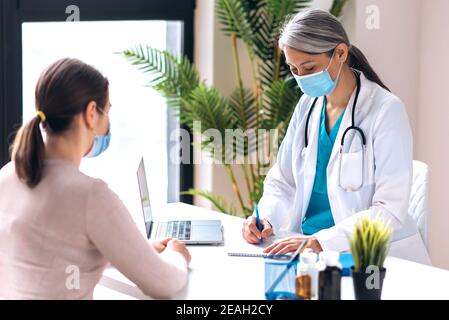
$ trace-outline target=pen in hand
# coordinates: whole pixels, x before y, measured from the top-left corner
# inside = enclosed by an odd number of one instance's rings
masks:
[[[256,219],[257,227],[260,232],[264,231],[263,230],[261,223],[259,213],[258,207],[257,203],[255,207]],[[263,244],[264,242],[262,235],[261,234],[259,241],[260,244]]]

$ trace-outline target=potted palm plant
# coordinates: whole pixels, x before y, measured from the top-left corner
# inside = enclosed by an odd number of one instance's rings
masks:
[[[206,85],[201,79],[194,65],[185,57],[179,57],[169,52],[143,45],[138,45],[121,52],[130,62],[151,77],[149,85],[165,97],[169,106],[176,110],[180,122],[186,126],[195,134],[203,135],[206,130],[215,129],[225,138],[226,130],[240,130],[244,132],[251,130],[255,132],[276,130],[278,139],[274,142],[256,134],[254,138],[248,137],[242,148],[238,141],[233,141],[231,146],[225,144],[225,140],[219,141],[208,139],[202,140],[199,146],[223,166],[230,179],[233,190],[237,196],[239,208],[237,209],[223,198],[208,191],[192,189],[182,192],[185,194],[206,197],[218,211],[247,217],[252,214],[253,204],[258,202],[262,194],[265,175],[272,163],[260,163],[257,155],[254,161],[246,161],[236,166],[229,163],[226,152],[213,152],[218,149],[225,150],[236,150],[235,155],[247,158],[267,149],[267,145],[278,144],[283,138],[296,105],[302,94],[283,59],[278,44],[281,27],[286,18],[307,7],[311,0],[216,0],[216,15],[233,49],[234,69],[237,89],[228,97],[223,97],[216,88]],[[242,42],[251,63],[252,84],[249,88],[244,86],[241,73],[240,53],[237,49],[237,42]],[[333,0],[331,11],[334,15],[339,16],[347,0]],[[235,170],[240,166],[244,178],[243,183],[237,183]],[[245,188],[248,196],[245,200],[242,190]],[[194,122],[202,123],[199,129],[194,126]]]
[[[390,242],[392,234],[392,229],[383,221],[379,217],[372,219],[367,212],[354,227],[354,232],[350,240],[350,247],[353,258],[354,265],[351,271],[353,281],[355,296],[356,300],[380,300],[382,291],[383,283],[386,273],[384,263],[390,247]]]

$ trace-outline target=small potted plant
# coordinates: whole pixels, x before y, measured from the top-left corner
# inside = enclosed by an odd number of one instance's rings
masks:
[[[349,241],[354,263],[352,270],[352,274],[355,296],[356,300],[380,300],[386,271],[384,267],[384,263],[390,247],[390,242],[392,234],[392,229],[382,220],[378,217],[373,219],[366,213],[354,227],[354,232]]]

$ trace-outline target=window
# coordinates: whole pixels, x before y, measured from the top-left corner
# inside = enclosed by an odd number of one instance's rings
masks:
[[[144,86],[148,81],[148,77],[142,74],[121,56],[113,53],[140,43],[192,56],[193,9],[194,1],[177,2],[168,0],[102,1],[72,1],[54,0],[33,1],[29,0],[16,1],[6,0],[0,9],[1,19],[9,12],[9,20],[5,24],[9,33],[17,36],[0,39],[9,47],[0,53],[8,56],[1,68],[2,78],[9,81],[0,82],[2,92],[6,92],[15,84],[18,89],[1,101],[0,108],[1,115],[5,117],[6,130],[0,133],[2,140],[0,164],[7,162],[7,140],[22,121],[26,121],[35,115],[34,104],[34,90],[37,79],[44,68],[58,59],[65,57],[78,58],[96,67],[109,79],[112,108],[110,114],[112,137],[109,150],[98,158],[83,160],[81,170],[93,176],[102,178],[125,199],[136,190],[123,187],[136,182],[136,170],[140,156],[144,155],[152,200],[155,204],[176,201],[192,202],[190,197],[179,196],[179,192],[192,186],[192,165],[176,165],[169,162],[167,155],[172,143],[169,139],[171,130],[177,126],[177,122],[166,107],[164,99],[152,89]],[[66,22],[66,7],[70,5],[77,5],[80,11],[80,22]],[[15,50],[19,53],[19,58],[7,55]],[[20,76],[10,76],[14,71],[18,72]]]
[[[41,71],[51,63],[63,57],[77,58],[92,65],[98,69],[110,80],[110,98],[113,106],[110,113],[112,138],[109,150],[97,158],[83,160],[81,170],[91,176],[101,178],[107,182],[111,188],[126,199],[130,199],[129,192],[136,192],[128,187],[136,182],[136,169],[140,156],[144,156],[147,166],[147,173],[150,178],[150,187],[153,203],[166,203],[168,186],[167,135],[167,124],[169,120],[164,100],[153,89],[143,86],[148,81],[146,75],[140,73],[122,56],[114,53],[143,42],[160,49],[167,49],[167,21],[107,21],[103,22],[81,22],[77,23],[55,22],[39,22],[23,23],[22,28],[23,58],[23,121],[35,116],[34,101],[34,88]],[[179,199],[177,191],[170,200],[175,201]]]

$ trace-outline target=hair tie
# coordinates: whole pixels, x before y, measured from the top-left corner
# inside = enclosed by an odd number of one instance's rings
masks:
[[[46,121],[46,117],[44,113],[41,111],[37,111],[37,114],[41,120],[41,122],[45,122]]]

